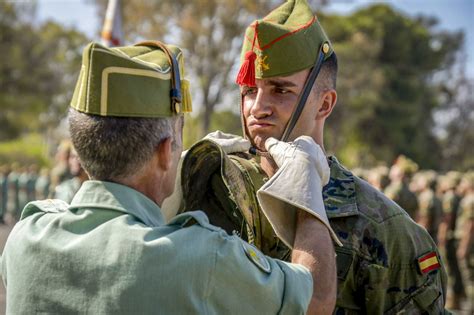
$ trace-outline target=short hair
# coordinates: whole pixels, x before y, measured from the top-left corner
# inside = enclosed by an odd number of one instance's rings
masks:
[[[338,68],[338,63],[336,53],[332,53],[329,58],[323,61],[320,72],[316,81],[314,85],[315,91],[319,93],[320,92],[329,89],[336,89],[337,74]]]
[[[69,128],[71,139],[83,166],[91,179],[117,182],[138,172],[152,157],[155,150],[161,142],[167,138],[173,139],[176,144],[176,138],[174,127],[178,116],[167,118],[140,118],[118,117],[106,117],[82,113],[70,107],[68,118]],[[173,149],[177,146],[173,145]]]

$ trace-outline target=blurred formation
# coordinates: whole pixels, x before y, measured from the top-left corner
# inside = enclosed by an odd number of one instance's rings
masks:
[[[0,222],[3,224],[14,225],[20,218],[21,212],[27,203],[31,201],[53,198],[60,199],[70,203],[75,194],[79,189],[82,183],[87,179],[87,175],[83,169],[76,153],[69,140],[64,140],[59,144],[55,157],[55,165],[51,168],[44,167],[40,168],[36,164],[28,165],[22,165],[15,163],[0,166]]]

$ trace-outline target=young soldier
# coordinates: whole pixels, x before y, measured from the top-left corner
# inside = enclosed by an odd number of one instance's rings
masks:
[[[180,48],[156,42],[144,42],[133,46],[110,49],[94,43],[85,47],[81,72],[71,104],[69,123],[71,138],[83,166],[91,180],[85,181],[70,204],[57,200],[36,201],[27,205],[20,220],[8,238],[2,258],[1,269],[7,292],[7,313],[31,314],[35,313],[148,314],[304,314],[310,304],[309,312],[314,314],[312,288],[314,270],[321,267],[315,253],[318,243],[326,244],[329,250],[320,254],[334,257],[328,229],[314,216],[293,208],[297,218],[292,264],[266,257],[253,247],[236,236],[229,236],[220,228],[210,225],[206,216],[200,211],[184,213],[166,225],[159,205],[173,192],[177,167],[182,148],[183,112],[189,111],[187,82],[181,79],[183,58]],[[321,150],[311,139],[301,138],[299,147],[276,141],[270,151],[277,163],[287,163],[287,151],[303,157],[306,151]],[[325,158],[306,165],[306,169],[324,182],[329,171]],[[332,275],[332,281],[336,281],[335,267],[323,271]],[[309,232],[321,235],[308,241]],[[320,192],[320,210],[324,211]]]
[[[242,53],[242,63],[237,81],[241,86],[242,98],[241,109],[244,134],[251,142],[251,152],[258,153],[259,158],[250,158],[242,152],[246,148],[243,140],[219,133],[194,145],[188,152],[182,161],[181,180],[177,186],[182,188],[182,197],[178,191],[167,203],[167,216],[171,217],[183,205],[203,208],[209,214],[211,221],[221,224],[229,232],[234,232],[254,243],[267,254],[278,257],[290,257],[288,253],[294,231],[295,218],[276,203],[270,203],[259,188],[284,175],[288,185],[287,191],[280,190],[282,200],[301,195],[318,196],[319,191],[308,185],[302,189],[296,188],[299,182],[312,176],[301,172],[287,173],[266,151],[273,138],[291,141],[302,135],[310,136],[324,151],[323,138],[324,125],[336,104],[337,94],[335,89],[337,66],[336,56],[325,33],[305,0],[293,0],[285,3],[263,18],[252,23],[246,30]],[[334,156],[328,158],[330,168],[330,179],[323,191],[325,209],[331,226],[344,246],[336,246],[338,286],[335,314],[395,314],[401,312],[413,314],[425,313],[434,314],[444,313],[446,274],[440,260],[436,246],[427,232],[413,221],[406,212],[378,191],[343,167]],[[192,193],[200,186],[202,194]],[[319,301],[325,301],[324,297],[318,296]]]

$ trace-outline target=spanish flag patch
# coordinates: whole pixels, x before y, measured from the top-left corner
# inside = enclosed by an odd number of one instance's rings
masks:
[[[420,270],[422,274],[425,274],[431,272],[431,271],[439,269],[441,265],[440,265],[436,252],[433,251],[423,255],[417,259]]]

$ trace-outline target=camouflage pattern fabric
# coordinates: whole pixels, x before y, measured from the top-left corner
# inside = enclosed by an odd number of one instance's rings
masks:
[[[265,254],[271,257],[289,261],[291,251],[275,235],[270,224],[264,215],[257,201],[255,188],[263,185],[265,176],[258,164],[248,155],[226,155],[218,145],[208,140],[203,140],[190,147],[183,161],[181,175],[184,200],[180,208],[188,211],[199,210],[204,211],[208,217],[211,224],[219,226],[231,234],[237,234],[243,239],[256,246]]]
[[[400,207],[367,183],[357,177],[340,165],[335,157],[330,157],[331,176],[330,181],[324,188],[323,195],[327,214],[331,224],[344,246],[336,247],[337,259],[338,291],[335,314],[396,314],[402,311],[408,314],[444,314],[446,282],[446,274],[435,244],[427,232],[413,221]],[[196,145],[188,153],[183,163],[182,178],[183,195],[188,203],[196,199],[195,191],[203,191],[209,176],[203,176],[203,169],[217,169],[220,165],[234,161],[223,154],[220,162],[214,154],[213,162],[204,163],[202,155],[209,155],[210,151],[201,146],[201,152],[195,151]],[[228,180],[236,174],[228,176],[224,167],[219,175],[228,185],[219,190],[214,186],[201,194],[200,202],[193,204],[196,209],[203,205],[208,208],[212,198],[222,200],[231,200],[234,208],[230,207],[234,217],[243,212],[233,196],[237,187],[244,185],[246,191],[253,193],[260,187],[255,185],[256,181],[242,181],[237,185]],[[426,273],[422,273],[417,259],[428,253],[433,253],[442,266]],[[275,234],[265,230],[263,238],[268,241],[267,245],[278,246]],[[259,170],[258,163],[254,163],[253,167],[245,169],[247,173],[254,173],[253,177],[261,176],[265,181],[263,171]],[[230,215],[221,213],[226,211],[215,207],[216,216],[224,217]],[[260,220],[265,221],[263,213],[254,205],[251,209],[259,211]],[[241,225],[242,221],[236,220],[235,230]],[[265,254],[273,256],[270,251],[262,249]]]

